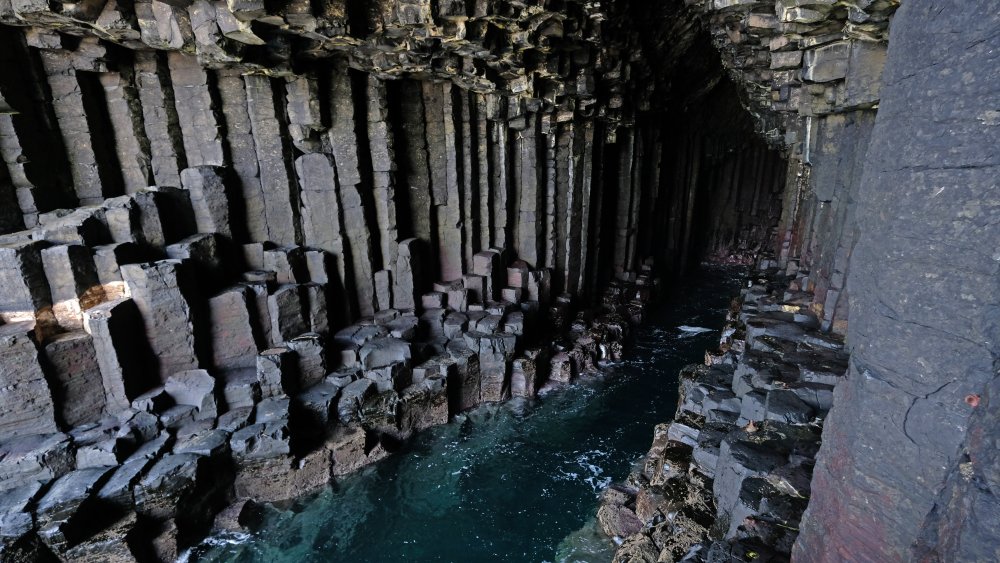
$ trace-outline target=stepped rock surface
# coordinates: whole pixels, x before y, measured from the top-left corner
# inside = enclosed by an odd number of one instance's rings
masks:
[[[800,560],[805,561],[980,561],[1000,559],[998,384],[1000,377],[1000,151],[1000,14],[995,1],[803,0],[281,0],[96,0],[80,3],[0,0],[0,560],[171,561],[214,529],[236,527],[252,503],[291,499],[393,453],[404,439],[476,405],[550,392],[621,358],[631,328],[668,280],[703,261],[755,265],[752,282],[735,303],[720,349],[681,374],[677,418],[657,428],[649,455],[628,480],[605,491],[597,517],[624,561]]]

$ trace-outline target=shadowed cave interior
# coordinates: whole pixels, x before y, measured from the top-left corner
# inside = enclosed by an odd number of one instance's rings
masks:
[[[995,127],[999,77],[996,11],[943,0],[936,9],[888,0],[523,1],[515,0],[126,0],[77,3],[0,0],[0,556],[5,560],[173,561],[213,531],[242,529],[254,506],[297,498],[389,456],[413,435],[483,404],[544,395],[597,373],[618,360],[655,301],[703,264],[743,266],[750,273],[704,363],[681,369],[677,410],[669,424],[657,426],[643,466],[602,493],[596,517],[620,561],[806,560],[987,560],[997,553],[996,417],[998,272]]]

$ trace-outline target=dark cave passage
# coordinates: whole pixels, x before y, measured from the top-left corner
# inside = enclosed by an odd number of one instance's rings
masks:
[[[661,123],[653,128],[637,127],[642,141],[634,146],[641,147],[649,164],[632,172],[642,187],[641,199],[634,220],[636,256],[653,258],[665,271],[682,272],[701,262],[749,263],[764,250],[774,247],[787,171],[787,161],[780,152],[772,149],[755,133],[753,121],[742,106],[735,86],[723,77],[715,86],[700,96],[680,96],[685,103],[670,107],[659,119]]]

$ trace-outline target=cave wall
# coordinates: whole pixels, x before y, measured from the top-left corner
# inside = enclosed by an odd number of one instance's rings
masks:
[[[997,10],[991,2],[958,5],[954,2],[903,3],[871,2],[846,8],[824,2],[775,2],[776,22],[764,8],[725,1],[694,5],[701,11],[734,81],[746,88],[748,109],[758,118],[763,136],[783,134],[790,158],[777,250],[777,265],[808,274],[800,284],[814,294],[813,307],[823,329],[845,336],[852,360],[845,382],[838,384],[812,483],[812,494],[793,556],[804,561],[996,560],[997,503],[992,421],[997,373],[997,209],[996,154]]]
[[[429,245],[429,279],[454,280],[468,272],[476,251],[503,248],[532,267],[551,270],[555,292],[586,297],[611,274],[633,270],[654,254],[667,267],[744,244],[745,250],[766,246],[777,204],[771,178],[783,161],[751,134],[698,133],[698,122],[670,123],[671,101],[683,96],[704,97],[719,81],[720,65],[701,73],[708,88],[701,92],[637,83],[643,63],[627,50],[642,48],[628,31],[629,9],[574,3],[552,8],[516,3],[333,3],[320,13],[307,6],[283,5],[275,12],[203,2],[174,4],[141,4],[134,15],[112,4],[62,11],[34,5],[12,5],[0,14],[3,38],[6,57],[27,62],[4,76],[4,158],[11,175],[0,194],[19,203],[20,217],[8,205],[2,231],[39,228],[54,210],[93,205],[154,186],[182,188],[182,170],[205,165],[227,169],[228,234],[237,243],[263,242],[317,248],[334,254],[352,313],[370,316],[378,307],[374,277],[395,267],[398,243],[413,236]],[[767,161],[766,188],[741,186],[730,171],[720,178],[698,173],[698,159],[718,161],[733,154],[735,169]],[[654,242],[664,230],[646,215],[656,208],[680,218],[678,238],[665,253]],[[720,234],[694,241],[690,223],[702,215],[721,216]],[[718,188],[731,200],[723,213],[707,213],[704,193]],[[672,64],[690,55],[699,30],[689,26]],[[733,116],[734,101],[717,95],[714,103]],[[669,175],[659,174],[665,150],[667,161],[677,160]],[[769,208],[758,216],[741,212],[753,204]],[[712,53],[702,39],[700,60]]]
[[[621,354],[630,321],[637,322],[659,282],[704,259],[746,262],[775,241],[786,161],[775,145],[760,137],[704,30],[677,1],[659,15],[675,32],[668,54],[635,32],[647,7],[623,3],[486,1],[92,2],[77,4],[0,1],[0,405],[0,558],[170,560],[208,530],[216,514],[230,502],[285,500],[384,457],[410,435],[482,403],[529,396],[567,383]]]
[[[705,22],[734,82],[742,86],[744,107],[758,120],[757,131],[770,141],[782,136],[790,161],[776,249],[777,265],[801,276],[792,285],[810,291],[821,328],[846,337],[852,360],[846,380],[837,387],[833,410],[826,422],[809,504],[794,555],[799,560],[995,560],[998,519],[993,422],[997,372],[997,308],[996,135],[997,33],[996,7],[988,2],[961,6],[952,2],[905,4],[897,18],[895,2],[867,2],[847,7],[825,2],[745,3],[720,1],[690,4],[693,12]]]
[[[341,369],[361,369],[382,383],[386,375],[366,363],[369,340],[383,328],[419,350],[392,363],[409,374],[412,363],[468,353],[485,358],[482,376],[496,379],[467,406],[511,396],[515,341],[538,318],[565,318],[569,304],[586,304],[633,297],[619,286],[679,272],[703,259],[745,262],[775,242],[786,161],[757,131],[705,30],[678,2],[656,8],[657,21],[675,30],[675,43],[640,37],[635,29],[650,7],[586,2],[371,2],[287,3],[157,2],[0,3],[0,135],[2,219],[0,226],[0,323],[6,364],[2,373],[0,442],[77,431],[92,424],[134,427],[133,415],[150,414],[165,428],[178,424],[178,407],[203,403],[168,387],[207,389],[218,397],[205,416],[223,416],[265,398],[261,393],[299,393]],[[36,478],[43,481],[83,467],[38,465]],[[504,348],[467,350],[468,332]],[[558,358],[559,366],[588,369],[589,355]],[[73,451],[93,446],[90,435],[54,445]],[[38,452],[26,446],[5,460],[15,465]],[[283,390],[271,380],[277,371],[296,383]]]
[[[754,132],[772,146],[781,147],[789,162],[781,191],[782,202],[773,247],[777,265],[784,268],[792,264],[789,273],[804,272],[803,288],[813,294],[812,308],[825,331],[847,335],[850,304],[849,269],[857,230],[855,220],[857,190],[871,130],[879,104],[882,71],[885,64],[890,22],[898,1],[879,0],[854,6],[801,0],[790,2],[742,2],[722,0],[685,3],[686,21],[699,21],[708,31],[728,78],[737,86],[736,98],[753,121]],[[668,60],[673,46],[668,34],[645,33],[652,43],[645,48],[665,55],[653,60]],[[642,20],[657,25],[675,21],[663,13],[673,9],[665,4],[647,5]],[[675,81],[677,76],[653,65],[651,75]],[[672,23],[664,27],[674,32],[678,27]]]
[[[995,441],[996,393],[1000,353],[998,346],[1000,278],[996,249],[1000,240],[997,171],[998,46],[1000,24],[994,3],[904,3],[893,22],[882,96],[860,180],[854,222],[858,231],[849,276],[852,293],[850,338],[852,351],[849,377],[837,390],[814,476],[813,495],[795,553],[808,560],[839,560],[848,553],[862,561],[986,561],[1000,556],[996,542],[998,515]],[[961,39],[944,41],[949,34]]]
[[[5,342],[19,369],[3,375],[36,401],[0,420],[6,435],[63,430],[120,409],[178,368],[240,366],[291,335],[242,334],[242,355],[219,357],[207,343],[226,336],[209,304],[243,303],[248,320],[290,294],[275,284],[243,279],[262,269],[307,285],[322,283],[330,316],[327,331],[391,310],[413,312],[443,304],[441,294],[520,301],[527,310],[543,308],[549,295],[588,301],[615,278],[630,280],[646,265],[669,275],[705,258],[739,263],[771,249],[775,265],[799,277],[822,329],[848,338],[853,364],[829,418],[797,554],[804,559],[871,554],[872,560],[907,560],[918,537],[920,556],[930,559],[965,548],[973,559],[995,512],[989,384],[997,375],[995,169],[996,12],[983,0],[979,13],[950,4],[903,7],[893,0],[841,4],[823,1],[585,2],[447,1],[225,2],[0,2],[0,219],[3,323],[35,323]],[[486,293],[481,260],[526,272],[535,286]],[[86,377],[103,390],[75,410],[88,385],[58,386],[81,346],[93,348]],[[144,364],[116,365],[122,343],[160,357],[158,378]],[[129,295],[141,303],[176,302],[176,309],[130,305]],[[254,295],[231,291],[235,282],[255,284]],[[177,269],[154,265],[169,257],[188,262]],[[170,248],[193,234],[208,235],[182,249]],[[937,40],[941,29],[965,39]]]

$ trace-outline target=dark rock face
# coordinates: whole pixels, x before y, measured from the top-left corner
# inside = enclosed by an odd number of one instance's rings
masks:
[[[1000,372],[997,170],[999,15],[988,1],[898,7],[898,0],[830,1],[370,1],[55,3],[0,0],[0,537],[0,557],[15,559],[172,559],[209,527],[215,514],[235,501],[219,524],[232,526],[248,500],[283,500],[382,458],[402,439],[479,404],[535,395],[571,383],[621,354],[626,334],[658,289],[658,276],[682,271],[702,259],[760,265],[771,281],[750,289],[722,354],[685,382],[679,420],[658,430],[644,471],[605,498],[600,521],[623,540],[621,560],[679,559],[711,529],[721,540],[691,554],[703,560],[788,555],[794,535],[784,531],[800,519],[821,420],[825,432],[794,554],[804,560],[996,560],[996,381]],[[686,494],[691,511],[666,506]]]
[[[772,267],[754,275],[749,286],[733,302],[718,350],[707,352],[704,365],[690,365],[681,370],[679,402],[674,422],[657,425],[649,453],[624,483],[606,489],[597,518],[606,534],[620,542],[614,561],[724,561],[733,556],[744,557],[752,553],[766,561],[788,560],[810,495],[810,481],[828,405],[812,400],[817,394],[830,394],[844,381],[848,356],[839,337],[819,332],[808,293],[788,291],[791,282],[801,283],[806,274],[800,269],[793,278]]]
[[[997,557],[995,454],[984,449],[986,442],[996,439],[995,406],[989,403],[998,376],[1000,268],[997,251],[1000,229],[996,179],[1000,66],[996,33],[1000,20],[993,6],[945,2],[935,6],[904,4],[894,22],[881,103],[865,161],[857,219],[861,234],[851,260],[852,307],[850,336],[853,347],[850,377],[836,392],[814,478],[813,495],[795,553],[813,560],[838,560],[841,553],[862,553],[872,560],[991,560]],[[944,29],[960,33],[963,41],[953,44],[934,40]]]
[[[994,378],[987,386],[982,396],[973,395],[969,406],[977,410],[970,418],[968,432],[957,457],[947,469],[947,478],[921,530],[914,554],[916,559],[923,561],[942,561],[955,560],[974,561],[1000,558],[1000,548],[997,544],[995,534],[1000,524],[1000,480],[998,450],[995,446],[1000,410],[989,404],[998,400],[998,379]]]
[[[4,160],[12,171],[0,192],[16,200],[22,214],[0,233],[56,220],[65,244],[99,228],[87,213],[46,218],[52,210],[117,201],[96,218],[111,225],[113,243],[182,243],[184,257],[211,243],[179,240],[195,232],[248,242],[300,245],[332,254],[347,320],[387,307],[412,308],[436,277],[451,282],[474,272],[474,255],[495,248],[550,272],[556,292],[591,296],[616,273],[636,269],[650,255],[665,263],[690,262],[707,253],[749,253],[767,246],[779,213],[785,162],[752,135],[753,122],[739,106],[732,86],[715,87],[723,73],[705,33],[684,21],[691,15],[679,1],[661,9],[574,1],[557,9],[506,1],[438,4],[426,2],[336,3],[321,8],[306,4],[294,7],[147,3],[133,11],[104,3],[83,14],[31,4],[0,9],[5,54],[31,62],[3,80]],[[165,223],[151,213],[146,187],[183,188],[191,206]],[[640,44],[632,24],[650,17],[677,26],[678,45]],[[702,79],[668,82],[665,74],[688,75],[687,56],[706,63]],[[413,261],[408,236],[427,246],[426,256]],[[162,217],[176,190],[152,205]],[[727,200],[723,213],[709,213],[711,198]],[[711,217],[713,224],[704,236],[692,224]],[[646,49],[655,66],[625,52]],[[43,175],[36,162],[52,160],[51,173]],[[684,107],[692,111],[681,119],[665,114]],[[652,218],[666,213],[676,218],[669,225]],[[724,121],[730,128],[726,135],[713,128]],[[678,139],[662,131],[686,130]]]

